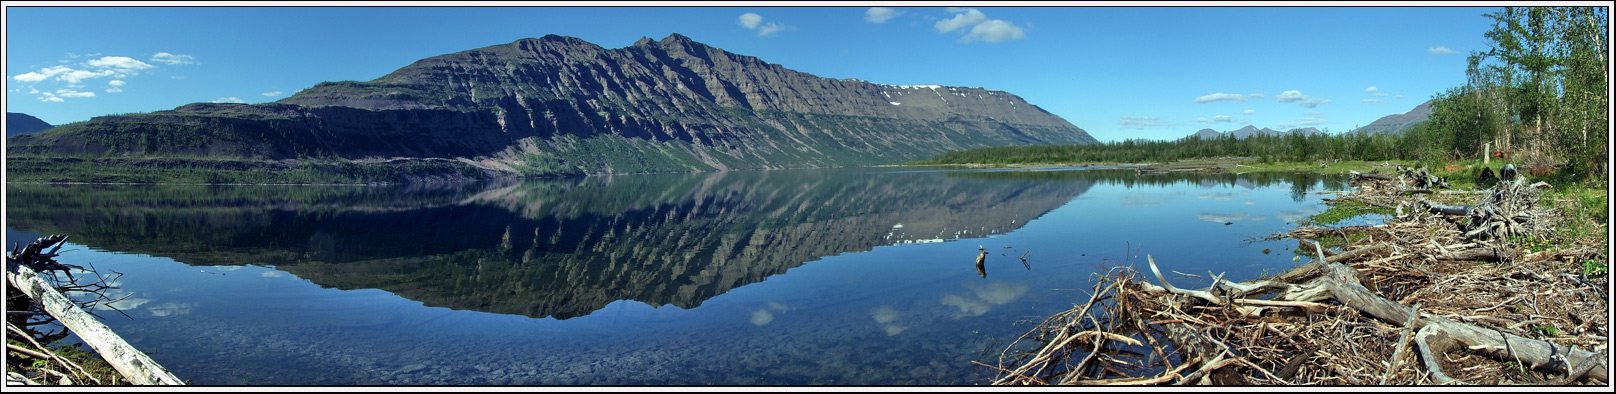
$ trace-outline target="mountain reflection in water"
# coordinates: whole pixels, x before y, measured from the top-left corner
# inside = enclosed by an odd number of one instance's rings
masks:
[[[1126,185],[1187,182],[1253,187],[1281,181],[1299,185],[1292,196],[1297,199],[1318,179],[1307,175],[1236,176],[1232,175],[1138,176],[1132,171],[953,171],[872,169],[755,171],[534,180],[466,186],[387,186],[9,185],[9,227],[31,232],[71,234],[72,241],[104,250],[168,257],[192,265],[270,265],[326,287],[380,289],[432,306],[563,319],[586,315],[621,299],[690,309],[713,297],[824,257],[902,243],[936,242],[1010,232],[1084,194],[1096,181]],[[990,283],[942,300],[966,317],[1014,299],[1028,289]],[[904,330],[893,312],[877,310],[871,316],[890,332]],[[754,324],[767,324],[774,312],[762,308],[751,318]],[[1235,220],[1231,214],[1205,213],[1205,220]]]

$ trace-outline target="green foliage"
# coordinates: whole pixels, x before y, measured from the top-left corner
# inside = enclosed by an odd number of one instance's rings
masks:
[[[1467,65],[1468,82],[1454,98],[1464,101],[1445,108],[1434,108],[1433,119],[1439,117],[1457,119],[1456,126],[1441,129],[1464,138],[1476,137],[1477,142],[1492,142],[1500,150],[1511,151],[1532,164],[1569,164],[1577,177],[1607,177],[1609,121],[1608,72],[1608,7],[1505,7],[1501,11],[1485,14],[1493,23],[1493,28],[1484,34],[1489,50],[1472,52]]]
[[[1149,141],[1129,140],[1088,145],[1054,145],[981,148],[948,152],[926,160],[909,163],[923,165],[968,164],[1039,164],[1070,163],[1140,163],[1205,158],[1232,157],[1256,158],[1256,162],[1264,164],[1280,161],[1301,162],[1348,159],[1370,161],[1397,160],[1411,160],[1421,157],[1418,152],[1404,150],[1414,142],[1408,134],[1402,135],[1387,133],[1369,135],[1350,133],[1336,135],[1324,134],[1301,135],[1292,133],[1284,135],[1254,135],[1241,140],[1230,136],[1207,139],[1194,136],[1174,141]]]
[[[1558,335],[1560,331],[1557,327],[1553,326],[1539,326],[1534,329],[1539,333],[1548,336],[1553,336]]]
[[[1590,277],[1608,274],[1608,268],[1604,262],[1592,259],[1587,259],[1582,264],[1582,272],[1583,276]]]
[[[1353,218],[1369,214],[1380,214],[1389,215],[1394,213],[1394,209],[1372,206],[1356,200],[1346,199],[1335,204],[1323,212],[1308,217],[1305,223],[1317,226],[1329,226]]]
[[[1531,252],[1538,252],[1549,249],[1552,245],[1551,241],[1547,239],[1535,237],[1525,237],[1513,236],[1509,238],[1510,242],[1521,246],[1522,249]]]

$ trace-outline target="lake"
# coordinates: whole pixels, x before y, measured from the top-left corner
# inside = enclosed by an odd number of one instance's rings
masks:
[[[71,235],[59,261],[122,274],[113,296],[130,295],[116,305],[128,315],[98,310],[110,327],[184,380],[211,385],[985,385],[995,373],[971,361],[995,364],[1004,346],[1045,318],[1086,300],[1094,274],[1112,266],[1143,266],[1148,253],[1179,287],[1205,286],[1210,271],[1238,281],[1294,267],[1295,241],[1261,241],[1326,208],[1314,190],[1343,190],[1346,178],[1308,174],[1195,174],[1143,175],[1120,169],[970,170],[915,168],[856,168],[614,176],[458,185],[348,186],[82,185],[8,184],[6,246],[43,234]],[[988,252],[982,271],[974,265],[980,248]]]

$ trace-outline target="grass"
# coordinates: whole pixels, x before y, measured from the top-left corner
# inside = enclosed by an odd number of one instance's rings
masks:
[[[1317,226],[1328,226],[1368,214],[1381,214],[1390,215],[1395,213],[1394,209],[1374,206],[1352,199],[1340,200],[1323,212],[1307,217],[1303,224],[1309,224]]]

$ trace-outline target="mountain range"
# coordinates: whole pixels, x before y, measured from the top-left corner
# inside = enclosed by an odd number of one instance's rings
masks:
[[[8,167],[29,167],[74,160],[93,160],[96,166],[134,166],[189,169],[212,165],[199,159],[228,159],[246,170],[283,170],[294,162],[342,163],[407,168],[424,163],[451,163],[483,174],[532,176],[854,166],[896,163],[928,157],[950,150],[989,146],[1096,143],[1087,132],[1009,92],[973,87],[879,84],[853,79],[823,78],[715,48],[676,33],[656,42],[646,37],[625,48],[608,49],[571,37],[551,35],[422,59],[372,81],[323,82],[272,104],[197,103],[152,113],[105,116],[57,127],[49,133],[8,138]]]
[[[1279,131],[1268,128],[1263,128],[1259,129],[1253,126],[1248,125],[1242,128],[1225,132],[1221,132],[1208,128],[1202,129],[1190,136],[1203,138],[1204,139],[1213,139],[1228,135],[1238,139],[1244,139],[1256,135],[1284,135],[1292,133],[1298,133],[1302,135],[1306,135],[1323,134],[1320,130],[1310,127],[1285,131]]]

